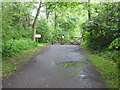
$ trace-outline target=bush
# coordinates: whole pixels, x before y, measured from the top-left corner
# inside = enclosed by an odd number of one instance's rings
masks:
[[[2,45],[3,47],[2,46],[2,51],[3,59],[5,57],[9,57],[21,52],[22,51],[28,49],[33,48],[37,46],[36,42],[33,41],[29,39],[24,39],[14,40],[12,39],[7,41]]]
[[[86,47],[87,45],[87,41],[82,41],[80,44],[80,46]]]
[[[84,29],[83,34],[83,39],[86,40],[87,44],[87,48],[88,47],[95,50],[102,50],[106,48],[108,48],[108,47],[113,40],[118,37],[117,31],[117,27],[106,25],[107,24],[98,23],[95,21],[88,21],[86,25],[84,23],[83,26],[83,31]]]
[[[118,38],[117,38],[114,40],[112,42],[109,47],[109,49],[113,49],[120,50],[120,37]]]
[[[49,24],[48,24],[46,19],[42,17],[41,19],[37,21],[36,29],[36,33],[39,34],[41,34],[41,39],[40,37],[38,41],[42,43],[46,43],[50,42],[50,31],[51,33],[49,26]]]

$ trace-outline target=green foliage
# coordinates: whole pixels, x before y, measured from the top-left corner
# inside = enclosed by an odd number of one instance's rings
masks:
[[[78,19],[79,21],[79,16],[77,16],[75,15],[79,13],[72,13],[76,11],[74,11],[70,12],[70,8],[69,8],[65,6],[63,5],[67,3],[63,3],[62,2],[61,6],[58,4],[57,3],[47,3],[48,6],[45,6],[49,8],[47,8],[47,12],[49,12],[53,14],[54,15],[49,15],[49,18],[47,19],[43,17],[45,16],[43,16],[38,20],[37,25],[37,33],[42,35],[41,39],[39,39],[39,42],[55,42],[53,43],[57,42],[61,42],[60,38],[63,36],[68,37],[73,37],[77,34],[79,36],[77,32],[79,32],[79,24]],[[58,6],[59,7],[61,8],[59,8],[58,8],[55,10],[51,11],[51,9],[54,9],[52,7],[56,6],[57,4]],[[63,11],[62,8],[65,7],[67,8],[65,8],[66,10],[67,11]],[[56,21],[55,20],[55,14],[54,16],[55,12],[57,16],[56,17]],[[65,41],[67,41],[66,37],[64,40]],[[53,6],[49,6],[49,4],[51,5],[52,4]],[[68,5],[69,3],[67,1]],[[62,13],[62,14],[60,13],[61,11]],[[56,23],[56,27],[55,24],[55,22]]]
[[[72,32],[76,32],[75,29],[76,29],[78,24],[76,23],[78,23],[77,20],[78,18],[74,16],[67,16],[65,17],[61,17],[58,21],[59,27],[61,30],[62,35],[67,36],[72,36],[70,37],[74,36],[74,33]]]
[[[114,2],[116,3],[109,3],[106,5],[103,3],[98,4],[99,7],[101,7],[101,8],[95,7],[97,6],[93,7],[91,7],[95,10],[97,10],[97,12],[93,12],[98,14],[96,15],[91,17],[91,20],[88,21],[82,25],[83,29],[82,35],[84,40],[86,41],[86,46],[89,48],[96,50],[102,50],[109,47],[109,46],[112,41],[120,36],[120,33],[117,32],[119,32],[118,25],[118,21],[117,21],[118,19],[117,14],[118,16],[118,12],[116,12],[116,11],[118,7],[118,3]],[[114,12],[115,14],[112,13]]]
[[[83,41],[80,45],[86,47],[93,52],[90,54],[87,50],[86,55],[91,62],[97,69],[100,73],[103,79],[104,78],[106,80],[106,84],[108,88],[118,88],[118,75],[119,71],[118,70],[118,66],[120,63],[120,30],[118,24],[119,19],[119,15],[118,8],[119,10],[118,2],[111,2],[105,3],[101,2],[101,3],[95,5],[93,4],[90,5],[91,19],[81,25],[83,29],[82,31]],[[97,52],[97,56],[96,54]]]
[[[117,38],[114,40],[112,42],[109,47],[109,49],[116,49],[120,48],[120,37],[118,38]]]
[[[51,30],[54,29],[48,25],[47,21],[43,16],[39,21],[38,19],[36,31],[37,34],[41,34],[41,38],[39,40],[40,43],[46,43],[50,42],[51,39],[50,36],[52,37],[51,31],[52,32]]]
[[[10,27],[6,29],[8,30],[3,30],[3,38],[4,36],[3,40],[9,39],[13,39],[26,38],[31,38],[32,36],[32,28],[30,27],[25,27],[25,28],[21,26],[17,26],[19,25],[12,27],[13,26],[8,26]],[[19,31],[19,29],[20,29],[20,30]]]
[[[32,3],[28,3],[12,2],[3,2],[2,5],[2,24],[3,36],[3,40],[8,39],[6,40],[11,39],[18,39],[22,37],[27,38],[31,38],[32,34],[32,30],[30,26],[29,27],[30,21],[31,18],[29,17],[31,16],[30,13],[34,5],[33,6],[29,6],[33,4]]]
[[[106,56],[107,59],[108,57],[108,59],[118,63],[119,61],[120,63],[120,51],[116,51],[115,50],[111,51],[107,51],[105,52]]]
[[[2,52],[3,58],[5,57],[9,57],[19,53],[24,50],[36,47],[38,45],[36,43],[29,39],[23,39],[15,40],[11,39],[11,40],[6,41],[8,42],[3,43],[3,45],[2,50],[3,48]]]
[[[37,44],[29,39],[32,37],[32,27],[30,26],[31,18],[32,17],[31,14],[32,10],[34,7],[33,3],[29,3],[27,2],[23,3],[19,2],[2,2],[2,52],[3,58],[12,56],[18,53],[19,53],[24,50],[35,47],[36,45]]]
[[[108,60],[110,59],[104,58],[96,54],[92,55],[94,54],[89,54],[94,52],[92,52],[87,50],[86,50],[84,50],[85,53],[87,57],[91,62],[96,69],[100,72],[101,76],[101,78],[105,79],[106,83],[105,81],[107,88],[119,88],[119,82],[118,75],[119,71],[118,68],[118,64],[113,62],[113,61]]]
[[[80,44],[80,46],[85,47],[87,46],[87,41],[82,41]]]
[[[10,57],[6,59],[3,59],[2,64],[2,76],[6,77],[10,76],[14,74],[13,71],[14,71],[18,70],[20,66],[27,63],[31,57],[32,56],[33,56],[40,52],[42,49],[41,47],[45,46],[43,45],[45,44],[41,44],[40,47],[30,49],[22,52],[21,54],[13,56],[14,57]]]
[[[101,74],[106,80],[107,86],[110,88],[117,87],[118,83],[117,74],[118,73],[117,69],[117,65],[113,61],[120,63],[119,61],[120,59],[120,52],[118,51],[120,46],[120,28],[118,27],[119,17],[118,17],[120,13],[117,11],[119,10],[118,5],[119,2],[109,2],[105,3],[103,2],[99,3],[77,2],[45,2],[47,3],[42,3],[43,10],[42,8],[40,11],[40,17],[37,21],[36,30],[37,34],[41,34],[42,37],[38,39],[40,43],[63,42],[67,42],[68,39],[61,40],[61,36],[70,37],[76,36],[80,37],[82,32],[83,43],[82,41],[81,46],[85,46],[91,49],[96,50],[96,52],[99,53],[98,50],[103,50],[104,52],[103,56],[107,57],[107,59],[102,58],[97,55],[87,55],[88,59],[92,61],[92,62],[98,70],[100,70]],[[3,33],[2,37],[3,41],[2,46],[2,52],[3,58],[10,57],[14,55],[19,54],[23,51],[37,46],[37,44],[31,40],[32,34],[32,27],[31,22],[33,21],[34,17],[32,16],[32,12],[37,9],[37,3],[33,2],[2,2],[2,33]],[[21,60],[27,59],[23,57],[21,57],[19,58],[14,58],[18,61],[17,62],[13,60],[8,61],[6,65],[4,65],[5,67],[5,72],[8,72],[12,70],[16,70],[16,68],[14,65],[21,63]],[[62,66],[68,67],[72,65],[74,66],[74,65],[79,67],[80,64],[77,61],[78,65],[75,63],[64,63],[64,65]],[[87,16],[88,10],[90,13],[90,20],[88,20]],[[106,51],[108,48],[111,49],[115,49],[117,50]],[[26,53],[29,57],[32,53]],[[8,62],[12,62],[9,65]],[[42,46],[42,43],[41,45],[38,46]],[[4,62],[6,62],[5,59]]]
[[[87,26],[85,26],[86,33],[85,31],[84,35],[84,39],[87,40],[88,44],[88,47],[95,49],[100,49],[107,48],[110,43],[116,38],[115,34],[116,34],[115,30],[112,30],[114,29],[110,26],[104,25],[93,23],[91,24],[87,24]]]

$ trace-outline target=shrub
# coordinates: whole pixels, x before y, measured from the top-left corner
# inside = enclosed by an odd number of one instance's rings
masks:
[[[13,39],[6,41],[2,46],[2,51],[3,59],[5,57],[9,57],[21,52],[21,51],[32,48],[37,46],[36,42],[33,41],[29,39],[24,39],[14,40]]]
[[[113,49],[120,50],[120,37],[118,38],[117,38],[114,40],[112,42],[109,47],[109,49]]]

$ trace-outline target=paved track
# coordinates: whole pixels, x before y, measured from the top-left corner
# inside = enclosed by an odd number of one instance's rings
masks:
[[[96,72],[84,55],[83,51],[76,45],[49,45],[45,47],[45,49],[26,65],[20,70],[16,72],[13,76],[7,79],[7,78],[3,80],[3,88],[105,88],[105,86],[104,81],[99,78],[99,76],[98,72]],[[83,63],[84,64],[79,64],[79,62]]]

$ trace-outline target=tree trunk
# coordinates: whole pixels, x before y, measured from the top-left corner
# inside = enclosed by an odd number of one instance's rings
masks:
[[[57,15],[55,10],[55,25],[54,25],[56,29],[57,25]]]
[[[47,22],[49,17],[50,11],[47,11],[48,8],[47,7],[46,5],[46,16]]]
[[[35,41],[36,28],[36,23],[40,10],[42,2],[40,2],[39,5],[35,18],[32,26],[33,32],[33,41]]]
[[[88,18],[90,21],[91,17],[90,8],[90,0],[88,0],[89,6],[88,4],[89,7],[88,14]]]

